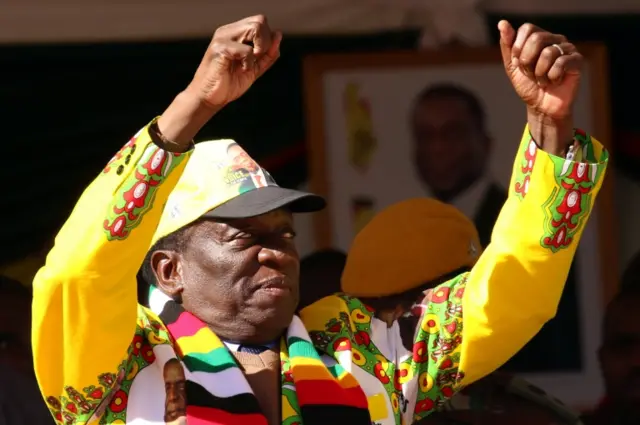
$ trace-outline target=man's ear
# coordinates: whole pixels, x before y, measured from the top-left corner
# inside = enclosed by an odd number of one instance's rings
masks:
[[[159,250],[154,252],[151,257],[151,266],[153,270],[158,288],[175,300],[179,300],[183,289],[181,257],[177,252],[168,250]]]

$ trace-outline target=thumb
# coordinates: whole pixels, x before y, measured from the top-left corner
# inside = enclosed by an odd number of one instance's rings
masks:
[[[272,42],[270,47],[268,51],[260,58],[259,63],[259,74],[261,75],[269,69],[275,62],[279,58],[280,54],[280,46],[283,36],[282,32],[278,31],[272,34]]]
[[[509,22],[505,20],[501,20],[498,24],[498,28],[500,33],[500,47],[503,61],[505,68],[508,72],[512,70],[513,66],[512,61],[512,48],[515,41],[516,36],[516,32],[512,26]]]

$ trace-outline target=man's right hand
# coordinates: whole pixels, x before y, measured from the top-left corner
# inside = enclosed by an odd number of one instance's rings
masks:
[[[199,96],[204,103],[214,108],[219,108],[238,98],[248,90],[251,85],[275,63],[279,56],[282,33],[272,31],[268,24],[265,16],[257,15],[221,27],[217,29],[188,90]]]
[[[271,30],[264,15],[256,15],[218,28],[191,82],[185,91],[179,94],[158,120],[158,127],[163,137],[167,142],[162,147],[168,150],[177,152],[186,149],[200,129],[222,108],[245,93],[254,82],[272,66],[279,57],[282,34]]]

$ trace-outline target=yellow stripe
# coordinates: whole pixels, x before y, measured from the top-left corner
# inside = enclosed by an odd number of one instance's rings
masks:
[[[389,413],[387,409],[387,398],[386,394],[380,393],[367,397],[367,398],[371,420],[375,422],[387,419]]]
[[[360,386],[358,382],[353,375],[348,372],[344,371],[337,379],[339,383],[342,388],[352,388]]]
[[[184,355],[192,353],[206,353],[214,350],[215,349],[223,347],[222,343],[219,339],[209,328],[204,327],[192,336],[182,337],[177,340],[177,342]]]
[[[326,368],[323,364],[311,364],[311,362],[299,362],[297,358],[291,361],[291,367],[293,375],[298,379],[305,380],[335,380],[331,374]],[[304,359],[307,360],[312,360],[310,359]]]

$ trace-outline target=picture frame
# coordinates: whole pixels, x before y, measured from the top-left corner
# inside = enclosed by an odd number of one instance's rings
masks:
[[[526,121],[525,107],[515,93],[505,74],[500,51],[497,47],[456,48],[428,51],[405,51],[373,53],[324,54],[306,57],[304,64],[304,81],[307,153],[309,169],[308,189],[327,198],[328,208],[313,216],[313,234],[317,250],[333,248],[347,251],[358,229],[379,210],[405,198],[429,195],[419,183],[410,158],[411,135],[408,117],[417,94],[429,84],[449,83],[465,87],[480,97],[486,111],[488,127],[493,141],[489,168],[497,180],[507,188],[514,158]],[[528,373],[521,375],[577,409],[590,408],[598,402],[603,390],[597,356],[604,307],[617,291],[617,247],[613,198],[613,171],[609,169],[591,219],[585,230],[574,265],[579,271],[577,298],[579,323],[581,367],[579,371],[560,371]],[[611,131],[606,47],[596,42],[577,46],[586,60],[574,113],[576,124],[592,134],[606,146],[610,147]],[[362,102],[363,117],[357,118],[358,112],[347,112],[349,102]],[[359,119],[367,131],[348,130]],[[363,153],[354,153],[353,144],[365,146]]]

